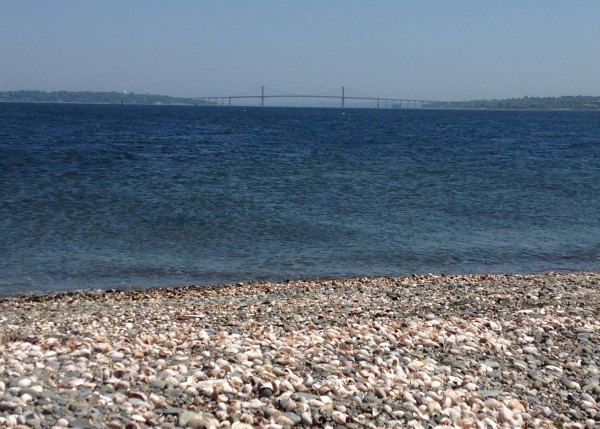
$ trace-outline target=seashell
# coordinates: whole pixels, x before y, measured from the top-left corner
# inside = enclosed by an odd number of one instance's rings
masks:
[[[444,400],[444,396],[434,391],[430,391],[426,393],[427,396],[431,398],[435,401],[440,403]]]
[[[324,384],[317,389],[318,394],[321,395],[325,395],[330,392],[332,390],[330,386],[326,384]]]
[[[362,383],[357,383],[356,386],[357,390],[358,390],[362,392],[369,392],[370,390],[368,386],[364,383],[360,382]]]
[[[159,397],[159,396],[154,393],[150,393],[149,398],[152,403],[156,405],[157,404],[163,400]]]
[[[488,417],[487,417],[483,419],[483,423],[486,425],[483,427],[490,429],[495,429],[498,427],[495,421]]]
[[[455,421],[461,418],[462,414],[462,412],[458,409],[455,407],[451,407],[453,408],[444,409],[443,412],[449,416],[449,418]]]
[[[504,423],[512,424],[514,419],[514,413],[506,407],[504,407],[499,411],[498,418],[498,422],[505,424]]]
[[[376,395],[380,398],[385,398],[387,397],[387,393],[386,392],[382,387],[378,386],[374,389]]]
[[[526,410],[525,406],[519,400],[515,399],[511,399],[508,403],[508,408],[515,413],[524,413]]]
[[[309,399],[307,402],[309,406],[313,407],[314,408],[320,408],[324,406],[325,406],[325,402],[315,399]]]
[[[252,429],[255,427],[250,424],[239,421],[237,422],[232,423],[231,428],[232,429]]]
[[[281,381],[279,385],[279,390],[282,391],[294,391],[295,389],[293,385],[289,381],[284,379],[284,380]]]
[[[24,393],[24,394],[20,396],[21,401],[26,404],[27,403],[33,400],[33,397],[27,393]]]
[[[68,386],[75,388],[83,385],[84,383],[85,385],[85,380],[84,380],[80,378],[73,378],[68,381]]]
[[[169,349],[173,349],[177,347],[177,343],[175,341],[171,340],[167,341],[166,340],[163,344],[163,347],[165,347]]]
[[[144,393],[140,392],[134,391],[129,393],[129,397],[131,398],[135,398],[139,399],[143,401],[147,401],[148,398]]]
[[[279,349],[279,353],[283,354],[292,355],[293,353],[293,349],[290,347],[284,346],[286,347],[282,347]]]
[[[170,369],[166,369],[157,374],[158,378],[164,379],[168,377],[172,377],[178,375],[174,370]]]
[[[484,406],[494,410],[500,410],[504,407],[503,403],[494,398],[489,398],[485,400],[484,405]]]
[[[146,422],[146,418],[139,414],[134,414],[130,416],[131,420],[139,422],[144,423]]]
[[[99,343],[94,343],[92,346],[94,350],[100,352],[104,353],[111,349],[111,345],[109,343],[105,342],[97,342]],[[45,357],[49,357],[53,355],[51,354],[49,356],[47,352],[44,356]],[[57,352],[50,352],[48,353],[54,353],[55,356]]]
[[[244,385],[244,383],[242,379],[238,377],[231,377],[228,379],[228,383],[233,389],[238,390],[239,390],[240,387]]]
[[[166,378],[165,379],[164,381],[168,383],[170,385],[174,387],[176,387],[180,385],[180,381],[175,377],[174,376],[170,376]]]
[[[114,350],[107,354],[107,357],[113,360],[120,360],[124,359],[124,354],[121,352]]]
[[[410,420],[407,425],[407,427],[415,429],[424,429],[424,426],[417,420]]]
[[[592,401],[582,400],[580,403],[581,408],[593,410],[597,410],[597,405],[595,401]]]
[[[270,372],[278,377],[282,377],[282,376],[286,375],[286,371],[279,367],[276,367],[266,366]]]
[[[326,405],[331,404],[332,402],[332,398],[329,396],[323,396],[320,398],[322,402]]]
[[[440,403],[436,401],[433,401],[428,404],[427,405],[427,413],[432,414],[441,414],[441,409],[442,411],[441,405]]]
[[[346,424],[347,419],[347,415],[346,414],[339,411],[332,411],[331,416],[334,421],[339,424]]]
[[[500,325],[494,321],[490,321],[489,320],[488,325],[490,328],[491,329],[497,331],[501,329]]]
[[[217,420],[210,414],[204,414],[200,415],[192,416],[187,422],[185,426],[186,427],[194,429],[217,429],[219,424]]]
[[[311,426],[313,425],[313,421],[311,413],[307,412],[303,412],[301,415],[301,422],[306,426]]]
[[[468,383],[463,387],[469,391],[474,391],[478,389],[478,386],[474,383]]]
[[[421,343],[425,348],[433,348],[438,346],[438,343],[430,339],[426,338],[422,340]]]
[[[444,384],[439,380],[432,380],[430,386],[433,389],[439,389]]]
[[[417,401],[414,397],[411,392],[407,390],[407,391],[404,392],[403,397],[404,400],[409,402],[416,405]]]
[[[339,346],[338,344],[338,349],[342,350],[343,351],[348,351],[352,350],[352,346],[348,344],[345,342],[340,342]]]

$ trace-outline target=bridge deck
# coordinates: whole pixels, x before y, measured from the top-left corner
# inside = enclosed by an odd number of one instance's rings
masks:
[[[225,105],[226,101],[228,106],[232,106],[232,100],[239,100],[243,99],[252,100],[252,99],[261,100],[261,106],[264,106],[265,99],[314,99],[337,100],[341,100],[341,107],[345,107],[346,100],[365,101],[371,101],[376,102],[376,107],[380,108],[382,103],[384,107],[417,108],[425,108],[424,106],[429,103],[433,103],[438,102],[433,100],[412,99],[408,99],[385,97],[377,97],[363,96],[345,95],[345,89],[343,86],[341,95],[296,94],[264,94],[264,85],[261,89],[261,94],[247,95],[218,96],[206,97],[197,97],[196,100],[218,104]]]

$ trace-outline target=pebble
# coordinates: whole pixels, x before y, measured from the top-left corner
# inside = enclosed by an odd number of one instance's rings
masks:
[[[17,383],[17,387],[22,388],[27,388],[31,386],[32,384],[32,380],[28,378],[21,378],[23,379],[19,379]]]
[[[600,313],[600,275],[593,273],[553,274],[538,275],[424,276],[241,284],[236,286],[168,288],[139,291],[108,291],[94,294],[70,292],[55,295],[0,298],[0,374],[0,427],[105,427],[125,429],[168,428],[333,427],[490,427],[553,427],[558,421],[564,427],[596,427],[600,422]]]

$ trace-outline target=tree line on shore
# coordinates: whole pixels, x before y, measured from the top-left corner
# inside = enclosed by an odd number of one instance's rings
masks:
[[[78,92],[66,91],[55,91],[51,92],[22,90],[20,91],[10,91],[0,92],[0,102],[17,102],[40,103],[79,103],[102,104],[123,104],[146,105],[205,105],[213,103],[206,102],[192,98],[175,97],[163,95],[141,94],[130,92],[104,92],[82,91]]]
[[[600,96],[572,96],[550,97],[525,97],[519,98],[514,98],[498,100],[479,100],[452,102],[430,102],[423,107],[432,108],[483,109],[541,109],[539,110],[552,109],[587,110],[600,109]]]

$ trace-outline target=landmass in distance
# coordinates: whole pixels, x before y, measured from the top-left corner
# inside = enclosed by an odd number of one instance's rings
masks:
[[[165,95],[139,94],[131,92],[104,92],[82,91],[78,92],[66,91],[55,91],[49,92],[33,90],[0,91],[0,102],[41,103],[71,103],[94,104],[120,104],[143,105],[215,105],[219,103],[188,97],[174,97]],[[600,110],[600,96],[580,96],[540,97],[527,97],[503,99],[460,101],[445,101],[425,102],[422,107],[432,109],[496,109],[567,110]]]

